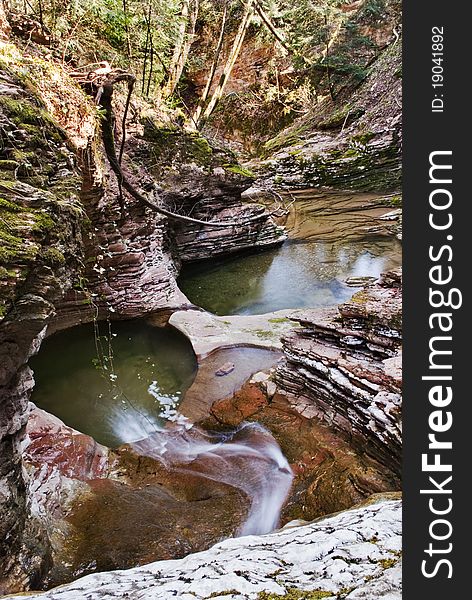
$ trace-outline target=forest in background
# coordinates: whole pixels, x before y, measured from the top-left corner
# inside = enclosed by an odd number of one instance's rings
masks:
[[[131,73],[137,78],[134,93],[152,106],[162,111],[177,124],[239,142],[253,153],[262,153],[265,142],[293,121],[332,106],[361,83],[368,75],[370,66],[381,51],[399,35],[399,3],[391,0],[302,0],[296,3],[286,0],[112,0],[8,0],[4,3],[14,33],[44,47],[46,56],[60,62],[69,70],[95,69],[104,63]]]

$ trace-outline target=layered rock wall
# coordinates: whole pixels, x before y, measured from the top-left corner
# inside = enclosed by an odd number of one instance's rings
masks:
[[[283,228],[277,226],[263,205],[252,203],[247,197],[243,202],[240,195],[253,183],[254,175],[237,164],[235,156],[229,151],[211,145],[203,138],[196,134],[173,129],[160,128],[148,123],[140,140],[134,140],[129,149],[130,159],[148,166],[148,178],[158,183],[157,192],[162,203],[178,212],[205,221],[236,222],[242,225],[214,228],[176,220],[169,223],[169,228],[175,244],[175,253],[180,261],[193,261],[261,247],[270,247],[281,243],[287,238]]]
[[[83,249],[81,231],[82,211],[78,195],[78,170],[64,134],[50,119],[37,99],[12,80],[7,73],[1,72],[0,83],[3,95],[0,101],[0,124],[3,134],[3,142],[0,152],[0,205],[2,210],[0,264],[2,284],[0,291],[0,513],[0,590],[27,588],[37,582],[48,562],[48,547],[37,523],[30,519],[19,447],[22,431],[28,417],[27,404],[34,382],[27,361],[39,347],[47,325],[54,313],[54,305],[68,288],[73,273],[81,261]]]
[[[391,473],[399,477],[401,462],[401,276],[399,271],[385,273],[379,282],[355,294],[350,301],[335,309],[307,311],[303,314],[297,313],[296,320],[302,325],[283,340],[285,360],[276,370],[276,380],[279,387],[292,398],[292,403],[303,416],[319,419],[351,441],[358,452],[365,453],[389,469]]]

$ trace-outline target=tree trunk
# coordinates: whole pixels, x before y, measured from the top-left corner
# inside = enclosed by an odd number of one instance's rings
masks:
[[[0,39],[5,39],[7,38],[9,34],[11,29],[9,23],[7,19],[3,0],[0,0]]]
[[[227,83],[239,54],[252,16],[254,11],[253,0],[249,0],[246,4],[244,9],[244,13],[229,55],[219,82],[204,112],[201,120],[203,121],[207,120],[212,113],[223,96],[224,89]]]
[[[330,47],[329,38],[329,24],[327,14],[324,18],[325,22],[325,27],[326,31],[325,36],[325,51],[326,69],[326,73],[328,82],[328,86],[331,99],[334,103],[335,99],[333,85],[332,86],[331,71],[329,61],[330,57],[329,56]]]
[[[143,65],[142,74],[142,94],[144,95],[146,84],[146,78],[148,55],[149,49],[150,39],[152,35],[151,27],[152,7],[151,1],[149,2],[148,9],[147,18],[145,13],[146,29],[146,39],[145,44]]]
[[[199,6],[199,0],[183,0],[181,15],[181,21],[173,54],[169,68],[169,75],[165,86],[162,92],[164,98],[171,96],[179,82],[192,44],[194,40],[195,28]]]
[[[148,79],[146,91],[146,96],[149,97],[153,71],[154,59],[154,49],[152,33],[151,32],[150,43],[150,61]]]
[[[193,124],[196,128],[198,128],[200,117],[207,100],[213,82],[222,48],[224,39],[224,34],[226,25],[228,9],[227,3],[225,2],[223,10],[219,39],[218,40],[212,65],[205,87],[196,109],[192,118]]]
[[[264,10],[260,3],[256,1],[255,6],[257,12],[261,18],[264,24],[285,50],[291,53],[294,52],[287,43],[282,33],[278,31],[274,24],[272,22],[270,18]]]
[[[129,24],[128,22],[129,18],[128,13],[127,0],[122,0],[122,4],[125,22],[125,31],[126,43],[128,59],[131,60],[131,56],[132,54],[130,37]]]

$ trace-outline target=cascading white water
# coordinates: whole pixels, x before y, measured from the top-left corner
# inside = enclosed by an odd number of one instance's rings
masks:
[[[129,442],[138,453],[157,459],[169,467],[179,472],[197,473],[208,479],[229,485],[242,491],[248,498],[250,507],[245,521],[237,532],[239,536],[268,533],[278,526],[281,509],[290,489],[293,477],[291,469],[278,444],[269,432],[258,423],[244,423],[232,432],[217,433],[204,431],[177,413],[171,422],[163,429],[149,416],[127,410],[114,420],[113,427],[120,438]]]

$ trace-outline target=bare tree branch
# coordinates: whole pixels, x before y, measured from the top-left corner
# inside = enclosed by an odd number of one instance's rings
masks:
[[[236,221],[206,221],[173,212],[156,204],[135,188],[125,176],[116,153],[113,128],[114,116],[112,104],[112,98],[114,87],[117,83],[124,81],[128,82],[128,88],[133,87],[136,80],[135,76],[120,69],[111,70],[108,66],[99,70],[103,73],[89,77],[98,89],[98,102],[105,112],[105,116],[102,127],[102,136],[106,154],[111,168],[117,177],[119,185],[138,201],[153,210],[171,219],[184,222],[188,222],[209,227],[225,228],[230,226],[239,227],[269,219],[272,214],[266,212],[265,208],[257,215]]]

